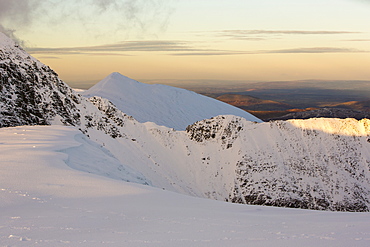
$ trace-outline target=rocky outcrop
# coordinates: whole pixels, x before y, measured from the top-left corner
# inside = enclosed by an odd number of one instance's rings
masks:
[[[131,119],[129,116],[116,109],[114,105],[107,100],[96,97],[91,98],[90,101],[77,93],[61,80],[54,71],[34,58],[30,56],[20,47],[15,43],[0,32],[0,127],[8,127],[24,125],[41,125],[60,124],[74,126],[78,127],[83,133],[87,134],[91,128],[104,132],[114,138],[123,136],[119,129],[123,126],[124,118]]]
[[[203,142],[209,139],[221,139],[221,141],[223,148],[231,148],[234,141],[237,137],[239,132],[243,130],[242,119],[244,119],[239,117],[233,116],[219,116],[206,120],[199,121],[187,127],[186,130],[191,140],[198,142]]]

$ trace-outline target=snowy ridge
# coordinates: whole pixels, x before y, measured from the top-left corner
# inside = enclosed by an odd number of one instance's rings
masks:
[[[240,109],[219,101],[187,90],[159,84],[153,85],[146,84],[133,80],[118,73],[113,73],[83,93],[85,97],[99,96],[107,99],[113,103],[118,109],[132,116],[139,122],[151,122],[179,130],[183,130],[189,125],[197,121],[221,115],[234,115],[246,118],[251,121],[262,122],[262,121],[250,114]]]
[[[196,196],[240,203],[339,211],[369,211],[370,177],[369,171],[370,163],[370,139],[369,120],[339,119],[318,119],[287,121],[279,121],[267,123],[254,123],[235,116],[219,116],[212,119],[200,121],[188,127],[186,132],[173,130],[151,124],[144,125],[133,122],[127,122],[124,132],[127,138],[118,138],[113,142],[97,138],[93,140],[100,141],[119,159],[127,161],[127,164],[141,173],[157,187]]]

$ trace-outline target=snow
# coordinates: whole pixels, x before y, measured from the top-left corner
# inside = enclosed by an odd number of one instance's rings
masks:
[[[31,63],[36,64],[39,68],[45,66],[39,61],[33,57],[31,56],[25,51],[14,41],[5,35],[4,33],[0,32],[0,63],[8,62],[7,61],[11,60],[18,65],[21,65],[27,63]]]
[[[98,130],[87,129],[90,139],[105,147],[115,158],[143,176],[148,183],[155,187],[198,197],[252,204],[264,204],[327,210],[368,211],[370,190],[369,182],[370,174],[368,167],[370,160],[370,145],[368,141],[370,134],[370,120],[359,121],[352,119],[320,119],[281,121],[265,123],[254,123],[239,117],[229,115],[201,121],[192,125],[185,131],[178,131],[150,122],[142,124],[129,117],[123,117],[123,126],[119,127],[120,133],[124,133],[123,137],[114,139]],[[100,101],[99,109],[104,110],[105,101]]]
[[[235,115],[245,118],[250,121],[263,122],[250,114],[238,108],[219,101],[187,90],[159,84],[153,85],[145,84],[131,79],[116,72],[111,74],[88,90],[82,93],[85,97],[98,96],[110,100],[118,109],[127,114],[132,116],[140,122],[154,122],[158,125],[162,125],[179,130],[183,130],[189,125],[197,121],[210,118],[219,115]]]
[[[71,168],[75,162],[71,150],[76,148],[84,154],[77,162],[87,168],[95,159],[95,152],[100,152],[99,157],[110,162],[112,157],[104,149],[97,151],[100,146],[93,142],[84,140],[81,133],[73,127],[57,126],[23,126],[0,129],[0,246],[217,246],[370,246],[370,213],[343,213],[242,205],[191,197],[151,187],[115,179]],[[129,171],[126,178],[133,177]]]
[[[80,93],[80,94],[86,91],[85,89],[73,88],[73,89],[76,93]]]

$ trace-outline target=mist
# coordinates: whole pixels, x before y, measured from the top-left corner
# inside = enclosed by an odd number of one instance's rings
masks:
[[[17,40],[22,43],[19,33],[23,31],[31,32],[40,27],[44,26],[52,32],[59,27],[72,24],[79,27],[83,31],[78,34],[82,37],[88,35],[97,38],[100,36],[119,34],[127,39],[133,36],[136,38],[149,35],[154,36],[166,30],[170,17],[174,10],[174,5],[175,1],[149,0],[83,0],[79,1],[67,0],[0,0],[0,31],[5,33],[12,38]]]

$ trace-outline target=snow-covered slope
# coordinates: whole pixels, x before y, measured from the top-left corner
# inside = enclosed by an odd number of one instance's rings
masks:
[[[370,245],[370,213],[348,213],[313,211],[233,204],[185,196],[160,189],[110,179],[70,168],[65,163],[74,163],[73,154],[67,151],[78,147],[84,155],[85,159],[78,162],[87,168],[95,159],[96,154],[95,144],[86,141],[84,136],[77,130],[71,127],[59,126],[23,126],[12,128],[0,128],[0,246],[39,246],[43,247],[76,246],[110,246],[115,247],[128,246],[132,247],[147,246],[169,247],[176,246],[216,247],[233,246],[353,246],[364,247]],[[110,159],[101,152],[100,157]]]
[[[359,121],[352,119],[318,119],[287,121],[279,121],[267,123],[254,123],[236,116],[220,116],[209,120],[204,120],[188,127],[186,131],[177,131],[151,124],[143,124],[127,121],[124,132],[126,138],[109,139],[102,136],[95,138],[93,133],[89,134],[93,140],[104,144],[118,160],[125,161],[127,165],[143,174],[154,186],[195,196],[242,203],[327,210],[352,211],[369,211],[370,207],[370,120]]]
[[[189,125],[201,120],[206,119],[220,115],[234,115],[246,118],[247,120],[261,122],[258,118],[238,108],[222,102],[187,90],[159,84],[153,85],[145,84],[126,77],[118,73],[113,73],[83,93],[85,97],[98,96],[108,99],[120,110],[133,117],[140,122],[151,122],[179,130],[183,130]]]

